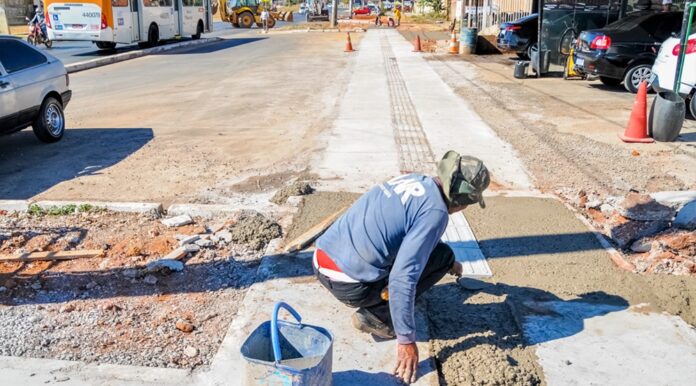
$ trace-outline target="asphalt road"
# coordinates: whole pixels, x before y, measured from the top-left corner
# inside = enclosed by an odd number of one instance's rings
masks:
[[[123,45],[119,44],[115,51],[109,51],[99,50],[93,42],[81,41],[56,41],[51,49],[42,48],[59,59],[65,64],[74,63],[97,58],[109,56],[138,49],[138,44]],[[242,29],[234,29],[230,23],[219,21],[215,21],[213,28],[213,32],[202,35],[206,37],[232,36],[247,32]],[[179,40],[165,41],[161,44],[168,44],[179,41]],[[278,26],[288,24],[279,21]],[[187,41],[190,37],[181,39]]]
[[[37,141],[30,129],[2,138],[0,145],[0,199],[35,199],[176,202],[233,203],[236,197],[250,197],[233,187],[248,177],[275,173],[281,183],[307,167],[317,148],[317,136],[331,124],[333,111],[350,74],[345,68],[353,57],[343,52],[346,35],[338,33],[259,34],[257,30],[246,30],[209,44],[165,52],[72,74],[70,78],[73,97],[66,110],[67,132],[60,142],[48,146]],[[360,36],[354,36],[354,44],[359,44]]]

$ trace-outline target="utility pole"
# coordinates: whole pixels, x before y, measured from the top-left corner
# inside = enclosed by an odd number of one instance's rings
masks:
[[[331,19],[331,27],[337,27],[337,18],[338,4],[338,0],[332,0],[332,8],[330,17]]]

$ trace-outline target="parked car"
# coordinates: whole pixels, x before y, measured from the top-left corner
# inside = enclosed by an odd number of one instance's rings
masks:
[[[33,47],[20,39],[9,36],[0,36],[0,135],[10,134],[24,129],[31,126],[38,139],[47,143],[56,142],[63,137],[65,130],[65,118],[63,110],[71,99],[72,92],[69,88],[69,77],[63,64],[54,57]]]
[[[535,13],[521,18],[512,22],[508,22],[500,24],[500,31],[496,40],[497,47],[505,51],[515,51],[520,58],[525,59],[529,58],[532,45],[537,42],[538,30],[538,14]]]
[[[610,24],[603,28],[585,31],[581,32],[576,44],[575,56],[575,63],[577,68],[585,73],[598,76],[604,84],[617,86],[623,83],[625,88],[632,93],[636,93],[641,82],[649,80],[652,72],[651,68],[655,61],[659,47],[671,34],[680,32],[682,17],[682,12],[663,12],[659,13],[642,11],[630,14],[620,20]]]
[[[367,6],[365,6],[363,7],[354,9],[354,11],[353,11],[355,15],[368,15],[371,13],[371,9]]]
[[[675,78],[678,56],[681,49],[680,41],[678,37],[669,37],[662,45],[652,68],[652,76],[650,82],[652,88],[657,92],[671,90],[672,92]],[[692,116],[696,118],[696,33],[689,36],[686,48],[686,52],[679,94],[687,100],[689,109]],[[692,26],[692,30],[696,30],[696,23]]]

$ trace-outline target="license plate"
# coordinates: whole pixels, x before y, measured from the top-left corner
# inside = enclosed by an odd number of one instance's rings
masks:
[[[577,58],[576,61],[576,65],[579,66],[583,66],[584,64],[584,58]]]

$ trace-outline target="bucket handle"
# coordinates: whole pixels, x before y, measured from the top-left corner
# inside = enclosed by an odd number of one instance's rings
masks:
[[[284,308],[297,320],[300,327],[302,326],[301,321],[301,316],[290,306],[286,303],[281,301],[275,304],[272,316],[271,323],[271,339],[275,362],[277,365],[282,359],[279,339],[278,318],[278,314],[281,308]]]

